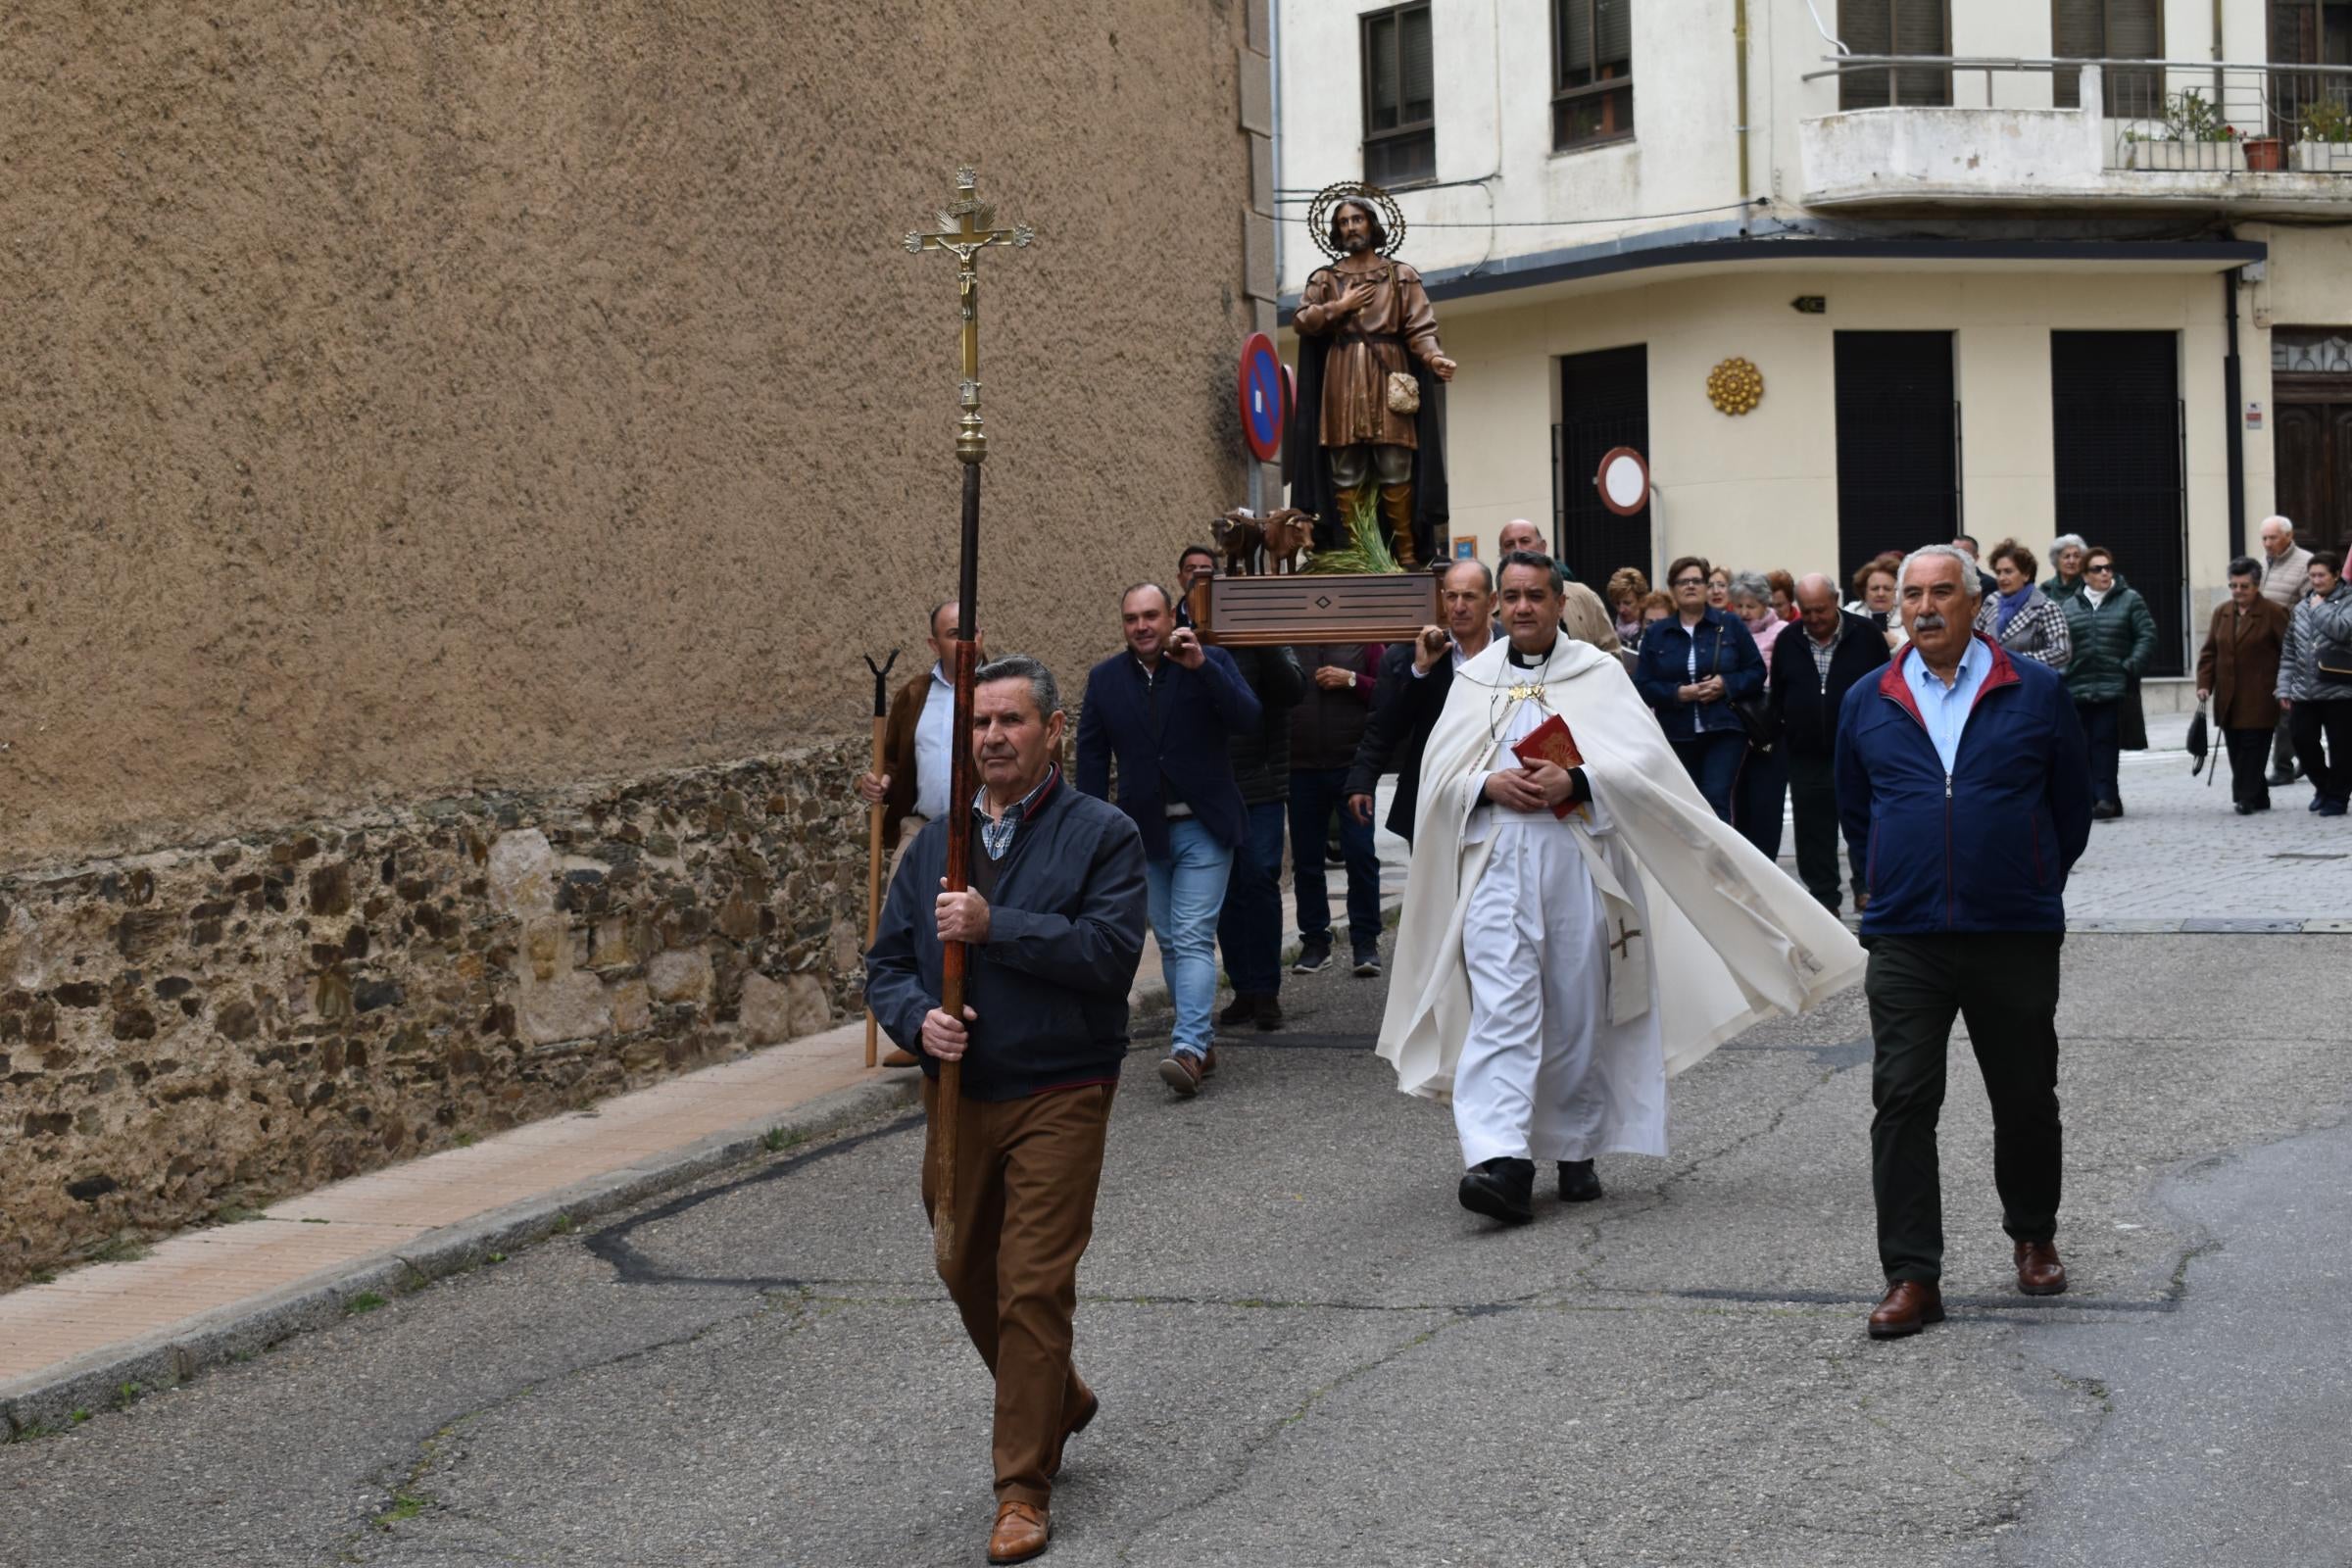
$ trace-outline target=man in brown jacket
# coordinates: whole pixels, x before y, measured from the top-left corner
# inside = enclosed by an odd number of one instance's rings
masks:
[[[929,618],[925,643],[935,656],[930,670],[909,680],[893,698],[885,721],[882,773],[862,772],[856,786],[861,800],[884,807],[882,852],[891,857],[887,875],[893,878],[908,848],[927,821],[944,815],[950,784],[954,688],[944,663],[953,656],[956,604],[953,599],[936,605]],[[918,1058],[905,1050],[892,1050],[882,1060],[889,1067],[914,1065]]]
[[[2240,557],[2230,564],[2230,601],[2215,610],[2197,666],[2197,694],[2200,704],[2212,701],[2211,721],[2222,733],[2230,758],[2235,812],[2241,816],[2272,808],[2264,768],[2266,754],[2281,712],[2274,693],[2288,620],[2287,612],[2262,594],[2263,566],[2251,557]]]

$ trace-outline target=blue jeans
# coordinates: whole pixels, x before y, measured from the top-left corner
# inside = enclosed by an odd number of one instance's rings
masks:
[[[1286,814],[1285,803],[1279,801],[1246,806],[1248,837],[1235,853],[1216,932],[1225,969],[1237,996],[1270,996],[1279,993],[1282,972],[1281,957],[1282,933],[1280,880]]]
[[[1194,818],[1169,820],[1170,858],[1146,860],[1150,921],[1158,947],[1174,1011],[1172,1046],[1176,1052],[1199,1056],[1206,1054],[1213,1037],[1211,1010],[1216,990],[1215,932],[1235,852],[1218,842]]]
[[[1346,808],[1348,768],[1292,770],[1290,790],[1291,840],[1295,850],[1293,875],[1298,924],[1302,938],[1328,937],[1332,928],[1324,854],[1325,825],[1335,808],[1339,810],[1341,848],[1347,875],[1347,909],[1351,945],[1358,950],[1376,945],[1381,932],[1380,872],[1372,824],[1358,822]]]
[[[2086,737],[2091,792],[2094,804],[2105,803],[2120,804],[2120,701],[2093,703],[2077,701],[2076,707]]]
[[[1716,815],[1727,823],[1733,820],[1733,795],[1746,746],[1743,732],[1735,730],[1706,733],[1691,739],[1671,740],[1673,750]]]

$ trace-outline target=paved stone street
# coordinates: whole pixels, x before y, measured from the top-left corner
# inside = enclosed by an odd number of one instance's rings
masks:
[[[1868,1037],[1856,993],[1804,1021],[1754,1030],[1676,1084],[1674,1157],[1603,1160],[1607,1200],[1498,1234],[1458,1210],[1447,1115],[1398,1096],[1368,1049],[1382,986],[1335,973],[1290,984],[1291,1030],[1229,1042],[1225,1068],[1198,1102],[1170,1103],[1139,1049],[1116,1110],[1096,1242],[1082,1276],[1079,1355],[1106,1400],[1056,1494],[1054,1563],[1941,1563],[2341,1560],[2344,1365],[2309,1352],[2352,1328],[2332,1284],[2352,1142],[2338,1127],[2352,1083],[2339,999],[2310,980],[2352,959],[2352,936],[2110,934],[2071,938],[2062,1016],[2069,1186],[2062,1234],[2075,1293],[2033,1304],[2009,1289],[1981,1086],[1957,1054],[1944,1141],[1953,1320],[1912,1342],[1870,1344],[1861,1327],[1876,1282],[1867,1178]],[[978,1562],[988,1520],[988,1386],[933,1278],[912,1189],[920,1133],[905,1118],[769,1158],[41,1440],[0,1447],[0,1504],[13,1563],[103,1556],[113,1564],[904,1564]]]

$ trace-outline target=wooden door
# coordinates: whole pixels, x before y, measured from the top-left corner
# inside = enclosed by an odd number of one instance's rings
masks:
[[[2343,550],[2352,542],[2352,400],[2283,402],[2278,405],[2275,448],[2277,508],[2296,526],[2298,542],[2308,548]]]

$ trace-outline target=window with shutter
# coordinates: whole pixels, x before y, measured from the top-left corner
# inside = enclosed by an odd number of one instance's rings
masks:
[[[2270,0],[2270,60],[2276,65],[2352,65],[2352,0]],[[2345,109],[2348,95],[2344,77],[2280,70],[2271,74],[2269,99],[2277,135],[2299,136],[2306,113],[2326,100]]]
[[[1555,151],[1631,138],[1635,132],[1631,55],[1633,0],[1553,0],[1554,65],[1553,122]]]
[[[2162,0],[2053,0],[2052,54],[2059,59],[2163,59]],[[2162,73],[2110,66],[2103,70],[2103,112],[2108,118],[2144,119],[2160,117],[2163,107]],[[2080,72],[2060,71],[2054,76],[2055,104],[2066,109],[2080,106]]]
[[[1363,153],[1366,181],[1386,186],[1403,185],[1435,178],[1434,81],[1430,5],[1424,1],[1363,16],[1360,26],[1364,83]]]
[[[1946,56],[1950,55],[1948,0],[1839,0],[1838,34],[1850,53],[1858,55]],[[1950,68],[1946,65],[1857,67],[1840,74],[1839,108],[1846,110],[1892,106],[1940,106],[1950,104]]]

